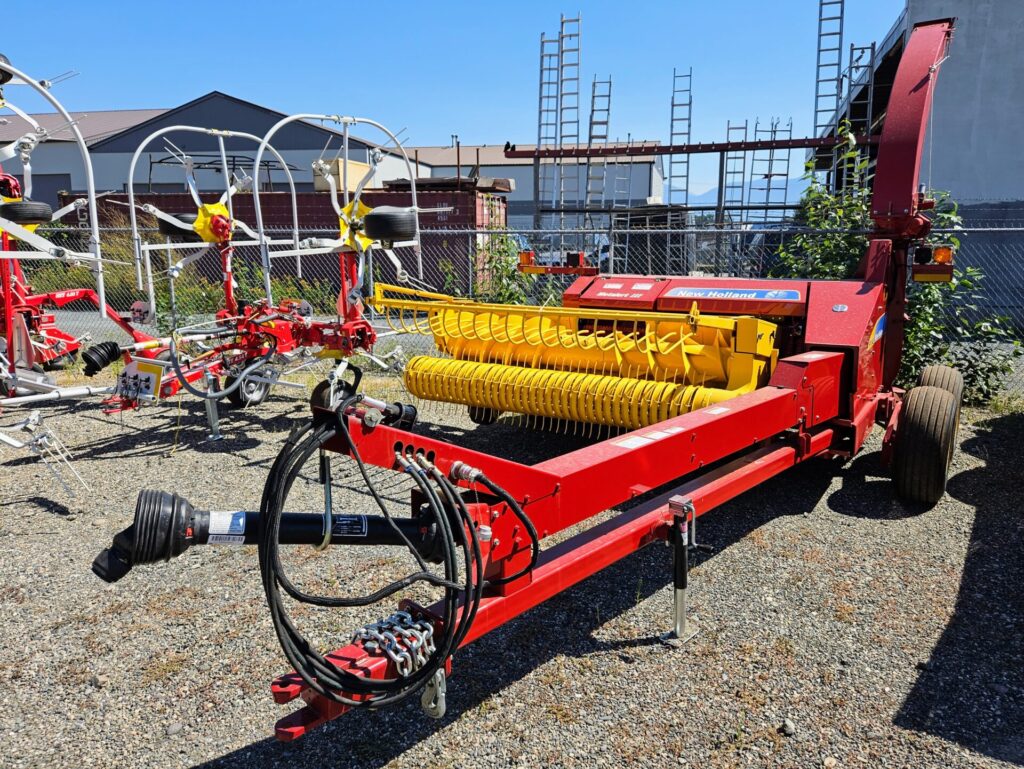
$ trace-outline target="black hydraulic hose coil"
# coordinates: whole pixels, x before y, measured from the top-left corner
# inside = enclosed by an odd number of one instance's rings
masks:
[[[444,577],[432,574],[405,535],[401,535],[416,560],[420,569],[369,595],[350,598],[310,595],[291,582],[281,563],[278,546],[281,517],[289,491],[308,461],[339,435],[345,439],[367,488],[384,517],[397,529],[348,432],[346,409],[359,399],[357,395],[346,399],[331,420],[309,423],[291,434],[272,466],[262,498],[258,547],[261,574],[274,629],[287,660],[310,688],[327,699],[353,707],[382,707],[397,703],[422,688],[442,666],[466,636],[482,594],[482,566],[479,543],[472,521],[453,486],[418,464],[414,457],[402,463],[424,496],[432,523],[436,528]],[[441,633],[435,639],[435,649],[424,664],[406,676],[389,679],[371,679],[341,669],[318,652],[294,625],[283,604],[282,591],[299,602],[328,607],[369,606],[417,582],[427,582],[444,589]],[[464,577],[460,580],[459,558],[465,562]],[[465,610],[460,613],[460,602],[465,602]]]

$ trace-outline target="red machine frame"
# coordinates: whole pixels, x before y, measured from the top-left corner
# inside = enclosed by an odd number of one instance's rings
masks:
[[[893,385],[902,353],[909,248],[929,232],[930,222],[921,212],[932,206],[916,186],[936,72],[952,35],[953,21],[948,19],[919,24],[913,29],[899,65],[879,146],[872,211],[877,228],[854,281],[767,281],[673,278],[653,279],[638,276],[580,277],[566,293],[566,304],[668,310],[700,293],[702,312],[755,313],[795,319],[805,327],[794,339],[797,349],[785,350],[768,386],[711,408],[702,409],[529,466],[383,425],[368,427],[351,415],[348,429],[364,461],[395,470],[395,449],[423,453],[445,474],[459,461],[481,469],[518,499],[544,538],[638,495],[719,462],[726,462],[685,482],[667,504],[640,506],[543,551],[534,570],[485,596],[464,643],[468,643],[651,542],[686,535],[697,517],[797,464],[815,456],[851,456],[859,450],[876,422],[886,425],[884,447],[890,448],[900,422],[901,392]],[[505,503],[471,505],[471,515],[493,529],[492,547],[483,553],[489,576],[514,574],[530,560],[530,544]],[[276,736],[291,741],[349,709],[311,691],[295,673],[274,680],[271,691],[278,704],[303,699],[304,707],[277,722]],[[327,656],[336,666],[370,678],[395,677],[395,665],[383,654],[356,642]],[[648,287],[640,290],[606,290],[608,283],[624,284],[633,280]],[[345,454],[349,449],[340,439],[327,447]]]
[[[81,349],[81,341],[57,326],[54,315],[43,309],[51,306],[59,309],[78,301],[89,301],[129,335],[136,343],[149,341],[153,338],[136,329],[112,307],[101,303],[98,294],[92,289],[77,288],[39,294],[32,293],[32,287],[27,281],[19,260],[13,256],[0,259],[0,333],[6,341],[8,351],[14,350],[15,318],[22,316],[29,334],[43,340],[30,345],[28,368],[35,364],[47,367],[59,360],[73,355]],[[0,252],[13,253],[11,237],[3,231],[0,235]],[[20,197],[20,186],[15,178],[5,174],[0,167],[0,174],[11,186],[15,197]],[[12,353],[9,357],[9,374],[15,375],[15,358]]]

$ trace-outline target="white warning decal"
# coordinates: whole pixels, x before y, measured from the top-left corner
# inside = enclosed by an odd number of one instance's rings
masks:
[[[332,534],[336,536],[361,537],[367,536],[368,523],[366,515],[342,515],[333,517],[332,530]]]
[[[208,537],[207,544],[216,545],[220,544],[225,545],[240,545],[244,544],[245,536],[235,535],[212,534]]]
[[[245,511],[209,511],[209,535],[244,535],[246,520]]]
[[[643,436],[632,436],[619,441],[614,441],[615,445],[625,448],[630,449],[638,448],[649,444],[655,441]]]

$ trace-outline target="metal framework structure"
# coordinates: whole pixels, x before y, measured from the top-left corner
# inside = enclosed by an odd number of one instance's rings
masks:
[[[94,387],[61,388],[42,370],[61,367],[71,362],[79,353],[86,338],[78,338],[60,328],[52,311],[84,302],[92,304],[103,318],[112,321],[134,341],[151,338],[132,326],[133,316],[124,317],[105,302],[104,263],[122,263],[101,256],[96,192],[90,154],[76,121],[49,90],[51,82],[31,78],[0,56],[0,107],[9,109],[30,126],[27,133],[0,147],[0,162],[19,161],[22,174],[21,181],[0,169],[0,408],[99,394],[110,390]],[[67,122],[57,130],[68,130],[80,155],[86,181],[86,196],[54,212],[48,204],[32,201],[33,181],[32,153],[39,143],[49,140],[53,135],[5,94],[6,89],[24,87],[42,97]],[[52,261],[89,265],[97,288],[76,288],[36,294],[21,263],[30,261]],[[57,242],[38,233],[36,227],[54,222],[77,210],[81,229],[64,233],[69,236]],[[79,241],[88,244],[81,251]]]
[[[872,210],[875,228],[854,280],[830,281],[631,276],[581,276],[564,294],[564,308],[511,312],[438,295],[423,296],[459,322],[424,323],[427,330],[465,343],[466,376],[456,385],[474,409],[509,368],[532,380],[545,368],[530,366],[555,337],[570,340],[564,351],[581,349],[585,336],[597,361],[615,362],[639,351],[668,352],[645,345],[662,322],[734,330],[733,352],[771,363],[767,384],[671,414],[652,400],[646,425],[529,467],[394,424],[400,409],[355,394],[335,410],[316,409],[305,436],[288,442],[271,471],[261,510],[223,515],[200,511],[172,494],[143,491],[131,526],[93,564],[104,579],[119,579],[135,564],[154,563],[210,541],[259,544],[260,566],[278,637],[295,671],[277,678],[271,687],[275,702],[304,705],[277,723],[277,738],[290,741],[355,707],[382,706],[419,692],[426,712],[441,716],[452,652],[651,542],[666,541],[673,547],[674,636],[687,639],[686,596],[689,552],[697,546],[696,519],[736,496],[812,457],[853,457],[877,423],[885,427],[884,452],[893,459],[897,486],[919,501],[934,503],[939,496],[899,481],[910,465],[946,477],[954,438],[934,451],[900,435],[916,435],[921,413],[941,413],[954,427],[958,408],[951,391],[925,385],[905,394],[893,384],[901,361],[908,266],[953,269],[949,264],[921,265],[916,248],[931,226],[924,212],[934,204],[918,191],[918,177],[935,76],[953,30],[951,19],[916,24],[902,55],[880,138]],[[290,591],[276,560],[278,545],[295,544],[403,544],[425,555],[440,543],[447,555],[464,549],[466,588],[445,582],[445,600],[426,608],[405,601],[391,617],[358,630],[349,644],[327,655],[316,654],[282,612],[281,591]],[[335,520],[327,503],[323,513],[283,513],[292,479],[319,456],[336,452],[360,463],[405,473],[417,481],[407,519],[347,515]],[[632,387],[602,381],[602,389],[519,387],[505,379],[503,397],[521,413],[563,407],[563,418],[587,419],[598,402],[605,420],[633,414]],[[667,503],[641,505],[543,549],[541,541],[649,490],[682,480]],[[502,363],[484,364],[472,355],[491,343],[474,332],[485,329],[499,344]],[[557,319],[572,313],[593,320],[592,331]],[[455,528],[439,539],[432,533],[445,526],[445,509]],[[444,554],[447,575],[455,562]],[[400,300],[395,311],[409,317]]]

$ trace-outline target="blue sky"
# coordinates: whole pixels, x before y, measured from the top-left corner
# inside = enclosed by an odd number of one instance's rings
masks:
[[[363,115],[405,131],[407,144],[447,144],[456,132],[463,143],[532,143],[536,138],[539,35],[557,31],[560,12],[583,17],[582,75],[586,93],[593,75],[613,77],[611,136],[667,140],[672,67],[694,67],[693,141],[724,138],[726,120],[793,118],[795,135],[810,134],[818,0],[742,0],[654,2],[577,1],[571,5],[534,0],[493,3],[458,1],[368,3],[251,1],[246,3],[72,2],[59,0],[46,6],[45,16],[8,30],[0,47],[16,66],[45,78],[73,68],[82,74],[58,86],[56,95],[72,110],[172,107],[215,89],[286,112],[306,111]],[[846,41],[865,44],[882,38],[901,10],[905,0],[850,0],[846,5]],[[713,163],[693,167],[691,189],[698,193],[716,184]]]

